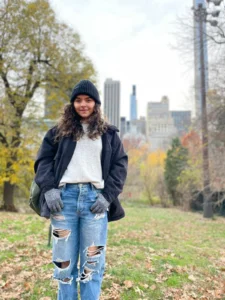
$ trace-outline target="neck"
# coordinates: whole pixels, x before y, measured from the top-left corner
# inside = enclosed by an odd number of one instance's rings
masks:
[[[88,124],[88,120],[86,119],[81,119],[81,121],[80,122],[84,124]]]

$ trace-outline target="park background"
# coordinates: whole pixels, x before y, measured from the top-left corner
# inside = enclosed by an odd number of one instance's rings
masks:
[[[224,184],[225,174],[224,161],[225,121],[224,82],[224,1],[190,1],[186,7],[179,1],[140,1],[137,7],[134,1],[108,2],[103,5],[101,1],[80,1],[75,5],[71,1],[23,0],[0,0],[0,200],[1,204],[0,219],[1,228],[0,261],[1,266],[0,283],[0,299],[55,299],[57,286],[52,280],[51,248],[49,244],[49,221],[39,217],[29,208],[29,188],[34,176],[33,164],[45,132],[57,122],[64,104],[68,103],[73,86],[81,79],[90,79],[98,86],[104,103],[103,87],[111,77],[118,78],[121,88],[120,115],[131,120],[126,121],[125,132],[119,122],[121,138],[129,158],[128,176],[120,199],[125,209],[126,217],[120,221],[109,223],[109,233],[106,270],[103,286],[102,299],[223,299],[225,291],[224,226]],[[191,118],[183,131],[176,130],[169,111],[180,109],[191,111]],[[152,121],[148,108],[154,106],[154,102],[171,109],[164,111],[163,125]],[[203,51],[199,44],[199,37],[195,30],[199,26],[198,12],[201,12]],[[198,91],[201,99],[204,91],[207,111],[198,111]],[[196,78],[196,69],[205,71],[200,84]],[[163,136],[162,143],[155,143],[164,128],[168,134]],[[132,85],[137,86],[137,99],[130,95]],[[132,103],[136,108],[136,119],[131,119]],[[207,123],[207,143],[204,143],[204,127]],[[199,66],[198,49],[204,56]],[[143,123],[143,114],[145,119],[145,130],[139,125]],[[106,119],[111,119],[103,109],[103,113]],[[220,14],[213,14],[219,8]]]

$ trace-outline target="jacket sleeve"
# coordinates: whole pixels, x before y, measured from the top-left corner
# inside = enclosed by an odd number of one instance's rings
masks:
[[[110,167],[109,174],[105,182],[105,186],[102,192],[103,195],[108,202],[112,203],[119,195],[122,192],[123,188],[127,175],[128,157],[124,150],[123,144],[122,143],[117,133],[115,131],[114,136],[112,142],[112,154],[111,163]]]
[[[35,176],[35,181],[40,188],[44,193],[49,190],[53,188],[54,188],[54,158],[56,154],[58,146],[58,143],[54,143],[54,133],[53,135],[54,128],[48,131],[45,136],[43,140],[39,150],[37,156],[34,166]]]

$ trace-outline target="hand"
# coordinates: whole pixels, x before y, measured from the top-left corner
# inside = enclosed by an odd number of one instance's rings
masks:
[[[48,208],[49,208],[50,212],[60,212],[63,207],[63,203],[60,195],[61,191],[62,190],[53,188],[53,189],[50,190],[44,193],[44,194]]]
[[[110,204],[104,197],[102,194],[98,194],[98,197],[96,201],[91,207],[90,209],[92,213],[99,214],[104,213],[106,211]]]

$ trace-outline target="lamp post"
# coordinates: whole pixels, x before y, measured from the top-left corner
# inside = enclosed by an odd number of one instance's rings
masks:
[[[201,116],[202,146],[203,172],[204,202],[204,218],[211,218],[213,215],[212,203],[210,193],[210,182],[209,159],[208,134],[207,104],[206,99],[206,85],[205,62],[205,42],[206,34],[203,29],[204,27],[204,23],[208,22],[212,26],[217,26],[218,24],[217,20],[211,19],[213,20],[207,20],[207,16],[211,15],[214,17],[218,17],[220,12],[219,10],[214,11],[210,13],[206,11],[208,10],[202,4],[198,4],[198,8],[193,8],[194,12],[195,19],[199,24],[199,31],[200,53],[200,59],[201,81],[201,104],[202,112]],[[223,0],[207,0],[208,3],[212,2],[214,5],[219,6]]]
[[[223,0],[206,0],[209,4],[210,2],[214,4],[216,6],[220,6]]]

